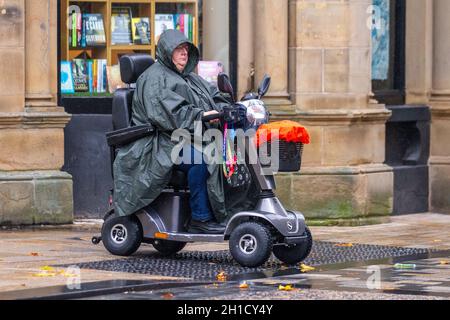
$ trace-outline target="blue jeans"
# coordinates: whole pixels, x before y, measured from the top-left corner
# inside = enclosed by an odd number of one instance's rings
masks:
[[[207,165],[204,161],[202,153],[191,146],[191,157],[190,161],[184,161],[179,165],[175,165],[174,169],[182,171],[187,175],[190,192],[190,203],[192,218],[193,220],[203,222],[209,221],[213,219],[213,215],[210,206],[207,189],[207,180],[209,176]],[[201,164],[195,164],[194,159],[201,159]],[[180,157],[183,157],[183,150],[181,150]]]

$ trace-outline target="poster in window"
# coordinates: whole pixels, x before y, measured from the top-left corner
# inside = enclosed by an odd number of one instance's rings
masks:
[[[373,0],[372,41],[372,80],[387,80],[389,71],[390,35],[390,0]]]

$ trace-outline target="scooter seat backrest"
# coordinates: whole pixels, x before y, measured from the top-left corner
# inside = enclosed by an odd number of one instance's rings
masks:
[[[112,108],[113,130],[118,130],[126,128],[131,125],[132,101],[134,90],[130,85],[135,84],[140,75],[152,65],[154,61],[150,55],[142,54],[133,54],[131,55],[125,55],[120,58],[120,68],[122,81],[130,86],[128,88],[118,89],[114,94]]]

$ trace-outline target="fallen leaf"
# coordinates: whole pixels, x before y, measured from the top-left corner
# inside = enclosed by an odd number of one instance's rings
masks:
[[[225,272],[220,272],[216,277],[217,280],[220,281],[225,281],[227,280],[227,276]]]
[[[40,270],[54,272],[55,270],[53,267],[49,266],[44,266],[40,268]]]
[[[33,277],[54,277],[58,274],[53,272],[42,271],[42,272],[35,274],[33,274]]]
[[[441,261],[440,262],[441,265],[446,265],[450,264],[450,262],[445,260]]]
[[[300,268],[301,272],[308,272],[313,271],[316,269],[313,267],[309,266],[302,263],[301,265],[300,263]]]
[[[353,247],[353,243],[342,243],[340,244],[335,244],[336,247]]]
[[[442,240],[436,239],[437,240],[433,240],[433,242],[442,242]]]
[[[80,276],[77,274],[69,273],[63,270],[59,272],[59,275],[69,278],[75,278]]]
[[[243,281],[245,282],[242,282],[239,286],[240,289],[248,289],[249,288],[249,284],[248,286],[247,282]]]
[[[284,286],[283,285],[279,285],[278,290],[283,291],[291,291],[293,290],[292,285],[288,285]]]
[[[33,256],[39,256],[39,253],[35,252],[31,252],[30,255]]]
[[[167,300],[169,299],[173,299],[174,295],[175,294],[173,294],[169,292],[170,293],[164,293],[162,296],[162,298]]]

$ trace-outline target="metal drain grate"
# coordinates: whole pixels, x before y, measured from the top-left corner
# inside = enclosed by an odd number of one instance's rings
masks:
[[[277,259],[272,256],[268,262],[262,267],[258,268],[243,268],[234,261],[228,251],[203,252],[193,251],[189,252],[182,252],[170,258],[163,257],[156,252],[148,255],[136,255],[132,257],[106,261],[98,261],[78,264],[79,268],[118,272],[147,274],[174,277],[187,278],[199,280],[213,280],[219,272],[224,271],[228,276],[241,275],[245,273],[257,273],[279,269],[282,265]],[[410,256],[429,253],[429,249],[396,247],[356,244],[350,247],[344,247],[336,246],[336,243],[324,242],[316,241],[313,245],[312,252],[305,262],[306,264],[315,266],[340,263],[373,260],[394,257]]]

